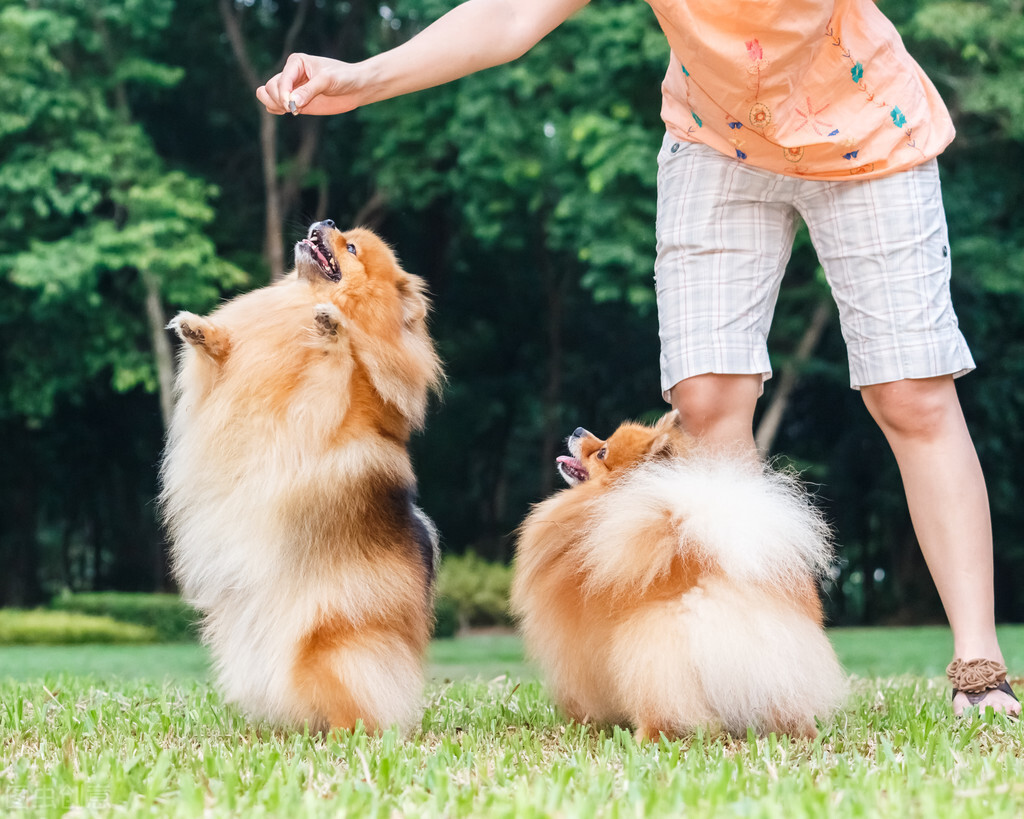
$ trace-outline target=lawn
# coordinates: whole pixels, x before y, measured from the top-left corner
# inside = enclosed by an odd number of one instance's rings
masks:
[[[410,738],[354,733],[312,737],[249,724],[219,700],[208,683],[204,653],[194,646],[0,649],[0,743],[0,815],[250,816],[511,817],[755,816],[776,817],[1018,817],[1024,814],[1024,728],[1002,718],[952,718],[941,673],[951,646],[943,629],[835,630],[830,634],[855,683],[848,708],[813,741],[776,738],[694,736],[680,741],[638,745],[626,731],[565,723],[522,658],[518,641],[510,635],[486,635],[434,643],[423,722]],[[1024,668],[1024,627],[1004,628],[1001,636],[1017,683]]]

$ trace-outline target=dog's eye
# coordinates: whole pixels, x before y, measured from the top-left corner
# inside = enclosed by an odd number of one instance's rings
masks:
[[[350,254],[356,255],[357,251],[356,246],[351,243],[347,243],[346,248]]]
[[[598,452],[595,457],[600,460],[604,460],[607,454],[607,448],[603,446]]]

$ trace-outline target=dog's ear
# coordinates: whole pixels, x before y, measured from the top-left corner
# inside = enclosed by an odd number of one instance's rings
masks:
[[[426,319],[430,304],[425,292],[425,285],[422,279],[399,269],[394,281],[402,314],[402,326],[399,331],[385,336],[369,332],[355,321],[350,323],[349,331],[354,341],[353,348],[356,355],[365,365],[372,384],[383,399],[395,405],[414,428],[420,428],[424,422],[429,392],[438,390],[444,379],[441,364],[427,331]]]
[[[654,434],[650,450],[650,454],[655,457],[666,457],[678,453],[682,443],[688,438],[682,428],[681,419],[678,411],[674,409],[662,416],[653,428]]]
[[[408,327],[424,320],[429,310],[429,302],[424,291],[424,285],[422,279],[408,274],[402,274],[396,281],[396,285],[402,306],[404,326]]]

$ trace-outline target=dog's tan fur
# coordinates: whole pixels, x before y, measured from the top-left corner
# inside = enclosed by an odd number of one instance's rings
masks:
[[[699,727],[744,734],[750,725],[757,731],[815,735],[815,716],[828,717],[842,701],[847,683],[824,632],[815,576],[828,565],[831,554],[827,528],[794,479],[744,457],[709,453],[679,428],[677,414],[669,413],[654,428],[626,423],[605,442],[588,433],[570,439],[570,449],[590,476],[536,506],[520,529],[512,598],[529,654],[537,661],[558,702],[574,720],[633,724],[640,738],[684,735]]]
[[[281,282],[237,297],[205,318],[182,312],[171,324],[184,341],[177,385],[178,397],[162,470],[162,509],[171,538],[174,572],[187,599],[204,612],[203,637],[212,650],[222,690],[251,716],[284,725],[351,728],[361,719],[369,730],[393,724],[409,727],[419,710],[423,656],[432,628],[431,565],[423,540],[433,527],[411,503],[416,483],[406,448],[410,433],[424,422],[429,391],[438,385],[442,371],[425,326],[429,306],[421,279],[404,271],[388,246],[369,230],[342,231],[320,222],[296,249],[296,269]],[[334,269],[316,261],[313,230],[334,259]]]

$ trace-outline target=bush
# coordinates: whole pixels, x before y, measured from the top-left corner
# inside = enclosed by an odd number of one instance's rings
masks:
[[[200,615],[174,594],[164,594],[121,592],[65,593],[52,600],[50,608],[56,610],[109,617],[117,621],[148,627],[154,630],[158,640],[162,642],[188,641],[196,639]]]
[[[458,609],[454,601],[447,597],[438,596],[435,600],[435,618],[433,638],[449,638],[455,636],[459,626],[459,618]]]
[[[62,644],[111,643],[132,644],[157,642],[158,637],[154,628],[128,623],[119,622],[110,617],[90,615],[63,611],[2,609],[0,613],[0,645]]]
[[[512,568],[502,564],[489,562],[471,552],[461,556],[447,556],[443,559],[438,576],[438,607],[454,608],[459,628],[478,626],[507,625],[512,622],[508,607],[512,575]]]

